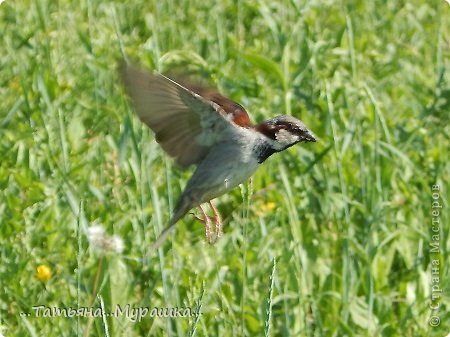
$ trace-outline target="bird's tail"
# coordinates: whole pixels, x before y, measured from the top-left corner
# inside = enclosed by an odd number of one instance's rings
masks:
[[[175,227],[176,223],[192,208],[191,204],[184,198],[182,199],[175,209],[174,213],[165,228],[163,229],[154,243],[150,248],[148,255],[151,256],[165,241],[168,237],[170,233]]]

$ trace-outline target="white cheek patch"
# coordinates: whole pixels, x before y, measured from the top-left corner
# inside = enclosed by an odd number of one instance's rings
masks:
[[[280,129],[275,135],[276,141],[283,145],[288,145],[296,143],[299,139],[299,135],[295,135],[284,129]]]

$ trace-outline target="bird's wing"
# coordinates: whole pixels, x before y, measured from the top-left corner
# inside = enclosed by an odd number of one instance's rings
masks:
[[[252,127],[247,113],[242,106],[215,92],[194,85],[189,89],[162,75],[149,73],[128,65],[121,65],[121,76],[139,118],[155,132],[156,140],[169,155],[175,158],[176,163],[184,169],[192,164],[198,164],[204,157],[212,146],[235,132],[242,127]]]

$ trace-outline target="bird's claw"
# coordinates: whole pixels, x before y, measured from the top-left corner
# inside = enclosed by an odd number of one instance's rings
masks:
[[[208,244],[215,244],[220,237],[222,236],[223,232],[221,220],[220,216],[216,208],[210,203],[209,203],[214,213],[214,217],[215,231],[216,232],[212,233],[211,228],[211,218],[209,217],[201,206],[199,206],[200,210],[202,214],[203,218],[199,217],[194,212],[189,213],[197,220],[205,224],[205,234]]]

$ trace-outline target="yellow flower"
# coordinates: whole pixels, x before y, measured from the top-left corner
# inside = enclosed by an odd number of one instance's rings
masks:
[[[39,265],[36,270],[36,277],[42,282],[46,282],[51,278],[52,274],[51,270],[47,265],[43,264],[41,265]]]
[[[267,212],[271,211],[276,208],[276,203],[272,202],[268,202],[268,203],[262,205],[261,209],[265,212]]]
[[[10,81],[9,84],[10,89],[14,91],[18,91],[20,88],[20,84],[18,80],[16,79],[14,79]],[[1,0],[0,0],[0,4],[1,2]]]
[[[258,206],[255,210],[256,214],[259,216],[265,216],[276,208],[276,203],[272,202],[268,202],[263,204],[261,204],[258,209]]]

